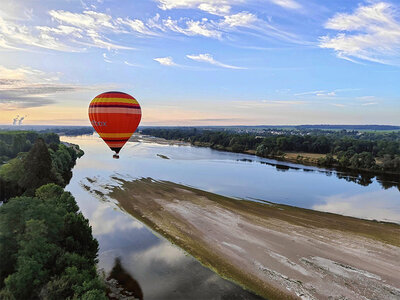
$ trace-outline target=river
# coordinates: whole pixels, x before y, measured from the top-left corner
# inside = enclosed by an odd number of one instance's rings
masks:
[[[215,151],[208,148],[160,144],[147,139],[143,141],[127,143],[120,154],[121,158],[117,160],[112,158],[112,153],[98,136],[61,137],[62,141],[78,144],[86,154],[78,160],[73,170],[73,177],[66,189],[74,195],[82,212],[89,220],[100,246],[99,257],[99,267],[107,273],[112,269],[116,258],[120,258],[124,267],[138,282],[146,299],[257,299],[258,297],[229,282],[203,266],[189,255],[120,209],[112,199],[107,199],[98,194],[89,193],[85,186],[91,186],[89,178],[105,184],[118,184],[112,177],[131,179],[149,177],[159,180],[166,180],[191,186],[224,195],[256,201],[268,201],[363,218],[400,223],[400,201],[399,182],[392,178],[379,179],[369,176],[362,176],[264,159],[249,155]]]

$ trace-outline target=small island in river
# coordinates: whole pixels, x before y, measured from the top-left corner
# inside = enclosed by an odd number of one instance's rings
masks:
[[[261,201],[257,202],[230,198],[171,182],[157,181],[150,178],[128,181],[114,177],[113,180],[120,182],[120,186],[108,186],[108,196],[118,201],[120,207],[195,257],[201,262],[224,277],[234,281],[268,299],[322,299],[330,297],[334,299],[359,299],[363,297],[377,299],[400,299],[400,225],[396,224],[365,220]],[[96,189],[96,181],[91,188]]]

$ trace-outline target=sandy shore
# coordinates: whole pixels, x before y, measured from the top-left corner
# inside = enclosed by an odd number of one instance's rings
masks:
[[[186,146],[190,146],[191,144],[187,142],[176,140],[168,140],[161,138],[146,135],[142,135],[138,133],[134,133],[127,142],[137,142],[150,143],[154,143],[164,145],[171,145]]]
[[[108,196],[117,200],[122,208],[160,233],[220,274],[269,299],[367,299],[400,299],[400,225],[376,222],[270,203],[260,203],[229,198],[169,182],[160,182],[149,179],[145,179],[129,182],[114,178],[122,183],[120,187],[113,187]]]

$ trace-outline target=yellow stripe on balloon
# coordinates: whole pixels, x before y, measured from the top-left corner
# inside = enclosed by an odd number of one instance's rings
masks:
[[[99,133],[99,135],[103,138],[128,138],[134,133]]]
[[[129,103],[138,104],[138,102],[137,101],[133,99],[117,98],[96,98],[92,101],[92,105],[94,103],[103,103],[114,102],[125,103]]]

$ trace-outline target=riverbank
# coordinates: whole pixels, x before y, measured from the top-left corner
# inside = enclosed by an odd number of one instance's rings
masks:
[[[279,155],[271,155],[263,156],[257,155],[255,150],[235,151],[230,147],[213,146],[211,143],[196,142],[192,144],[188,143],[186,144],[192,145],[198,147],[203,147],[210,148],[215,150],[222,151],[245,154],[253,155],[262,158],[271,159],[279,161],[298,164],[306,166],[312,166],[316,167],[323,168],[333,169],[337,171],[343,171],[362,174],[369,174],[375,176],[383,175],[384,176],[392,176],[400,179],[400,173],[396,172],[384,171],[373,169],[358,168],[344,167],[334,163],[328,165],[320,162],[327,160],[327,154],[308,153],[302,152],[286,152]],[[175,145],[179,143],[184,143],[181,145],[185,145],[184,142],[177,140],[164,140],[171,143],[171,145]],[[332,157],[336,159],[337,155]]]
[[[220,274],[269,299],[295,298],[316,299],[332,297],[391,299],[400,297],[400,226],[396,224],[376,222],[270,203],[260,203],[244,200],[240,201],[177,184],[144,179],[130,182],[115,178],[122,183],[120,187],[112,187],[108,196],[116,200],[123,209],[169,239],[203,263]]]
[[[140,133],[170,140],[177,140],[189,142],[193,145],[201,147],[209,147],[216,150],[238,153],[254,154],[260,157],[285,161],[308,165],[362,173],[366,172],[376,175],[385,175],[400,176],[400,168],[399,136],[393,134],[384,136],[370,133],[350,132],[345,131],[337,132],[303,131],[295,133],[269,131],[259,136],[252,134],[232,131],[200,130],[196,128],[143,128]]]

